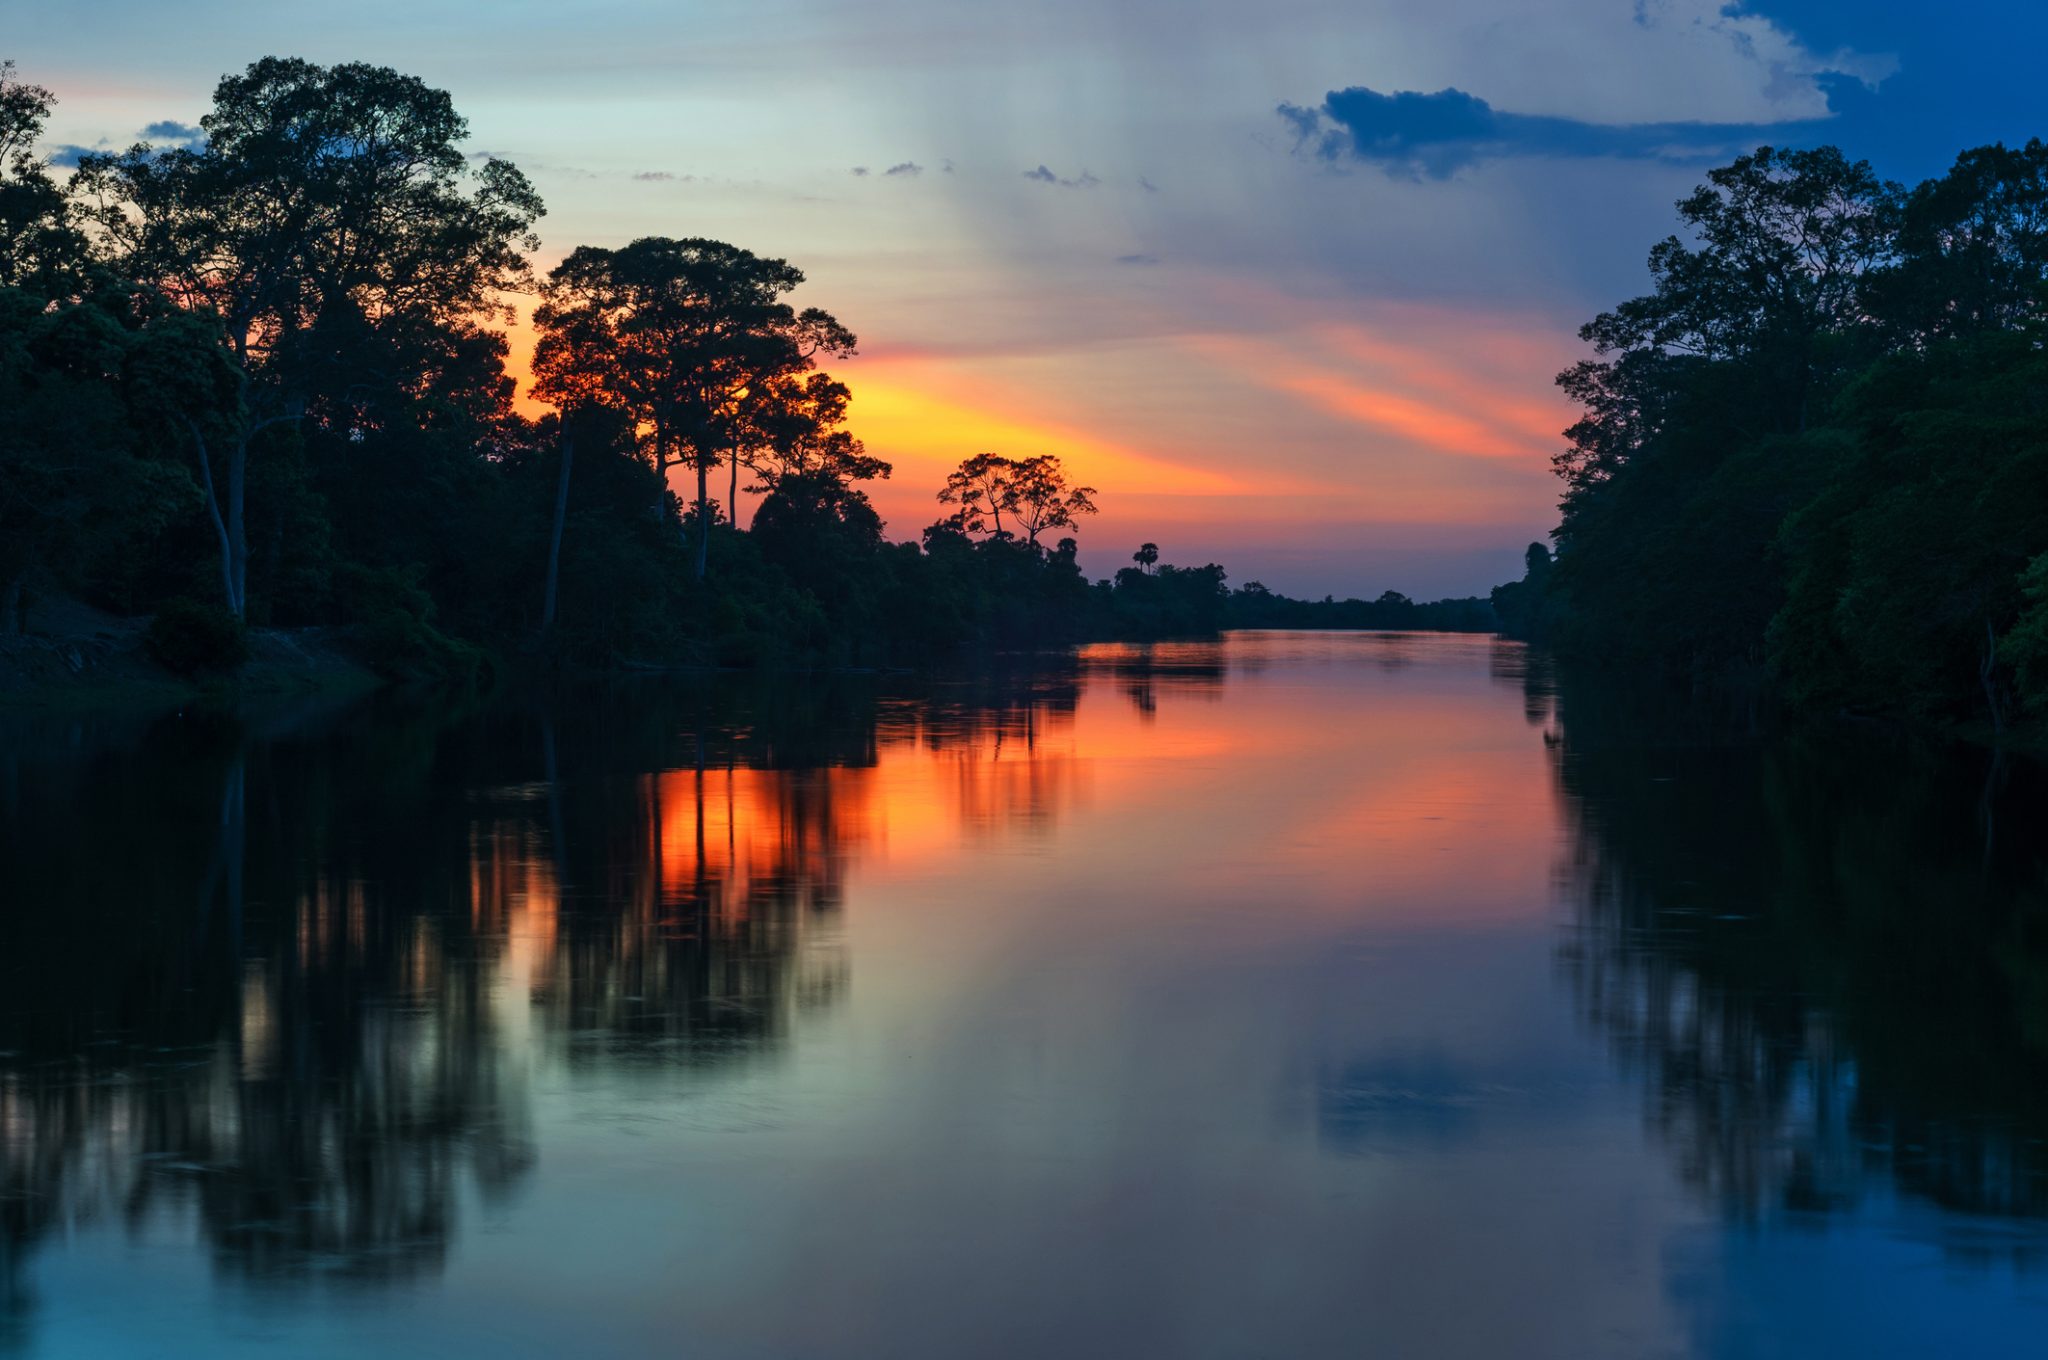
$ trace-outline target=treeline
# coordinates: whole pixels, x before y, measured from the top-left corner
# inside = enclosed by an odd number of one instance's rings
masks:
[[[846,429],[851,391],[820,366],[855,353],[856,336],[825,310],[793,304],[802,271],[718,240],[645,238],[615,249],[580,246],[543,277],[531,265],[543,203],[514,165],[460,149],[467,128],[445,93],[385,67],[267,58],[220,82],[199,128],[170,142],[79,155],[67,180],[36,149],[54,97],[0,68],[0,634],[22,630],[38,600],[73,598],[124,616],[154,616],[150,646],[175,670],[229,670],[246,651],[249,626],[330,628],[391,676],[462,676],[491,655],[526,653],[577,665],[873,664],[970,646],[1017,649],[1097,637],[1213,632],[1233,618],[1223,568],[1161,566],[1151,545],[1110,581],[1084,577],[1073,535],[1096,502],[1051,456],[974,455],[937,488],[940,517],[913,542],[890,542],[865,489],[893,471]],[[555,412],[531,419],[515,407],[506,333],[515,296],[534,297],[534,394]],[[748,525],[737,523],[743,491],[759,497]]]
[[[1654,290],[1596,318],[1581,331],[1597,354],[1559,377],[1583,412],[1556,464],[1565,486],[1556,555],[1532,544],[1525,580],[1494,592],[1504,627],[1566,650],[1693,675],[1766,674],[1798,704],[2003,725],[2048,705],[2048,220],[2048,148],[2037,139],[2016,150],[1997,145],[1965,151],[1947,174],[1907,190],[1836,151],[1762,149],[1721,169],[1677,207],[1686,232],[1657,244],[1649,258]]]
[[[1387,591],[1372,601],[1328,597],[1318,601],[1293,599],[1273,592],[1259,582],[1253,580],[1231,593],[1226,613],[1229,628],[1349,630],[1401,630],[1486,633],[1495,631],[1498,625],[1491,601],[1476,597],[1417,602],[1396,591]]]

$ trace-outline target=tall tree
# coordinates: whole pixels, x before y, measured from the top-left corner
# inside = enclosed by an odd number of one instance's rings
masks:
[[[853,395],[845,384],[820,371],[799,376],[785,376],[761,385],[759,400],[751,405],[746,448],[734,467],[743,462],[760,481],[747,490],[768,494],[794,479],[823,477],[849,483],[890,477],[892,464],[868,454],[864,444],[843,427]]]
[[[1057,455],[1036,455],[1013,464],[1010,481],[1013,513],[1029,544],[1035,547],[1041,533],[1060,528],[1076,529],[1078,516],[1098,513],[1093,500],[1095,488],[1069,484]]]
[[[664,482],[671,467],[691,465],[696,471],[697,577],[705,575],[713,506],[708,477],[723,462],[738,462],[759,446],[761,408],[783,382],[811,371],[819,357],[852,355],[856,337],[821,308],[797,310],[783,299],[805,280],[800,269],[715,240],[648,237],[618,249],[579,247],[550,274],[536,318],[542,346],[580,374],[596,399],[633,419],[649,462]]]
[[[471,332],[507,317],[505,294],[524,285],[541,201],[515,167],[491,157],[475,164],[458,148],[468,129],[446,93],[387,68],[355,63],[324,67],[298,59],[265,58],[219,84],[196,147],[85,156],[72,185],[107,255],[127,276],[157,289],[182,306],[217,316],[222,347],[233,364],[239,390],[214,439],[196,420],[191,429],[222,542],[227,606],[239,615],[247,609],[246,481],[251,445],[263,431],[310,417],[347,433],[378,417],[360,402],[364,391],[403,390],[418,380],[406,372],[432,338]],[[220,484],[211,473],[216,456],[225,466]]]
[[[937,497],[941,504],[956,506],[957,510],[943,523],[962,534],[985,534],[998,541],[1014,537],[1003,524],[1004,513],[1014,508],[1012,477],[1015,466],[1014,461],[990,451],[963,460],[947,478]]]
[[[1076,528],[1079,515],[1096,513],[1094,488],[1069,484],[1057,455],[1039,455],[1019,460],[985,452],[965,460],[949,475],[937,498],[941,503],[959,507],[946,523],[953,530],[967,534],[985,534],[998,541],[1017,536],[1004,523],[1005,514],[1033,548],[1041,534],[1056,528]]]
[[[1805,151],[1764,147],[1708,174],[1708,182],[1676,205],[1692,239],[1668,236],[1649,253],[1654,290],[1597,317],[1580,330],[1601,359],[1580,363],[1560,376],[1559,383],[1588,414],[1567,433],[1572,445],[1557,463],[1575,493],[1598,486],[1664,425],[1675,384],[1701,363],[1731,362],[1740,369],[1744,395],[1725,407],[1742,412],[1752,435],[1805,429],[1817,385],[1839,373],[1849,358],[1839,340],[1867,318],[1867,288],[1875,273],[1891,263],[1900,189],[1831,146]]]

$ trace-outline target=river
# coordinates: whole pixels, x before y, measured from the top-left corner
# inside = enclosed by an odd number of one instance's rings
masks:
[[[2039,768],[1864,725],[1793,725],[1565,678],[1517,645],[1477,636],[1271,633],[1083,652],[975,676],[661,680],[459,705],[393,697],[234,714],[9,719],[0,735],[0,1353],[46,1356],[1322,1357],[1985,1356],[2031,1353],[2048,1329],[2048,785]]]

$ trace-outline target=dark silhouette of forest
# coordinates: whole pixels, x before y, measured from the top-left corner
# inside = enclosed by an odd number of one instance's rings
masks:
[[[821,366],[855,353],[856,335],[824,309],[796,305],[800,269],[717,240],[647,237],[615,249],[580,246],[543,277],[530,264],[543,203],[511,163],[460,149],[467,127],[446,93],[385,67],[267,58],[221,81],[195,140],[81,155],[64,183],[34,146],[54,97],[0,67],[0,411],[0,632],[22,632],[37,599],[78,599],[119,616],[154,616],[148,646],[173,671],[230,671],[249,653],[249,628],[329,630],[391,678],[466,677],[492,657],[527,655],[576,666],[877,664],[961,649],[1027,648],[1091,638],[1210,633],[1232,622],[1357,627],[1353,611],[1227,590],[1223,568],[1164,566],[1150,543],[1113,580],[1088,581],[1073,537],[1096,503],[1053,456],[972,455],[937,489],[941,516],[914,542],[889,541],[866,489],[893,471],[846,428],[852,392]],[[556,413],[532,420],[516,410],[505,332],[517,296],[535,298],[534,393]],[[1490,627],[1483,601],[1433,615],[1381,601],[1374,626]],[[747,528],[735,522],[743,491],[761,497]]]
[[[1505,629],[1573,654],[1698,678],[1767,677],[1796,704],[2003,727],[2048,703],[2048,417],[2048,144],[1966,150],[1945,175],[1906,189],[1834,150],[1761,149],[1717,171],[1677,208],[1685,232],[1656,244],[1648,258],[1654,289],[1597,317],[1581,331],[1596,353],[1558,379],[1583,412],[1555,463],[1565,487],[1555,553],[1532,544],[1526,577],[1493,593]]]

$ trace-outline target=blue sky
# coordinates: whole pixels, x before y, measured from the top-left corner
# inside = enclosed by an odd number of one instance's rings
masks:
[[[1647,246],[1672,228],[1671,206],[1711,163],[1759,142],[1836,142],[1899,179],[1936,174],[1962,146],[2048,132],[2037,56],[2048,38],[2048,4],[1673,0],[1047,0],[999,5],[920,0],[610,0],[589,6],[384,0],[330,7],[194,0],[174,8],[125,0],[0,1],[0,53],[61,96],[53,143],[123,145],[155,123],[196,123],[217,76],[270,52],[390,63],[449,89],[472,123],[472,146],[520,163],[548,198],[543,264],[581,243],[613,244],[644,234],[720,236],[806,268],[805,301],[830,308],[859,333],[854,426],[899,472],[878,500],[895,534],[915,534],[946,465],[976,451],[1056,452],[1103,492],[1104,515],[1082,533],[1086,565],[1106,573],[1140,541],[1294,592],[1465,594],[1517,573],[1521,548],[1553,523],[1556,495],[1547,460],[1568,417],[1549,378],[1577,355],[1577,322],[1642,287]]]

